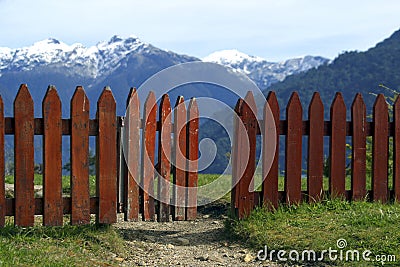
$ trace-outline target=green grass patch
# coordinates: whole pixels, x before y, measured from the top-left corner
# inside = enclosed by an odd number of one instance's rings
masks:
[[[227,224],[227,230],[236,237],[244,241],[246,245],[257,251],[267,246],[268,250],[284,250],[288,252],[293,249],[301,252],[305,250],[313,250],[318,253],[330,248],[338,250],[337,240],[345,239],[348,245],[343,249],[344,253],[348,250],[357,250],[361,253],[366,250],[372,251],[370,258],[375,260],[375,256],[386,255],[395,255],[398,264],[400,260],[400,232],[398,228],[400,220],[400,204],[385,204],[366,202],[351,202],[339,200],[325,200],[319,203],[311,204],[304,203],[297,206],[281,206],[274,212],[269,212],[261,207],[254,210],[248,218],[240,221],[231,220]],[[321,265],[325,264],[343,266],[368,266],[381,265],[380,262],[353,261],[347,262],[343,260],[330,261],[328,256],[324,256],[325,261]],[[397,264],[387,262],[385,264]],[[318,264],[314,261],[313,265]]]
[[[70,176],[64,176],[66,175],[62,176],[62,189],[63,193],[65,196],[69,196],[71,192],[71,185]],[[89,179],[90,196],[95,196],[96,194],[96,176],[90,174]],[[43,175],[39,174],[34,174],[34,185],[43,185]],[[12,175],[8,175],[6,176],[5,177],[5,182],[9,184],[14,184],[14,176]]]
[[[10,224],[5,227],[0,229],[0,265],[3,266],[118,266],[117,262],[114,261],[115,255],[122,258],[126,257],[126,250],[123,239],[115,229],[111,226],[100,226],[94,225],[80,226],[46,227],[18,228]]]

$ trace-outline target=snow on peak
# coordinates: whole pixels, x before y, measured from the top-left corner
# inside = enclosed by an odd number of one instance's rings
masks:
[[[100,73],[108,72],[118,66],[119,62],[127,55],[135,51],[139,52],[149,46],[142,42],[135,36],[130,36],[125,38],[115,35],[109,41],[101,42],[94,46],[86,47],[78,42],[72,45],[66,44],[54,38],[49,38],[41,41],[35,42],[32,46],[14,49],[6,48],[0,48],[0,70],[30,70],[38,66],[43,66],[53,64],[61,64],[65,66],[73,66],[80,65],[86,75],[95,77]]]
[[[239,51],[235,49],[230,49],[232,50],[225,50],[217,51],[203,58],[203,61],[208,62],[212,62],[225,65],[227,64],[231,65],[236,64],[238,64],[244,61],[253,61],[251,62],[257,61],[255,62],[266,61],[263,58],[254,56],[248,55]]]

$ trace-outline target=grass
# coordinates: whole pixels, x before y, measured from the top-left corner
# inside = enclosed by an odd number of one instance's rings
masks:
[[[18,228],[9,224],[5,227],[0,229],[0,265],[3,266],[118,266],[114,256],[125,258],[127,249],[122,238],[117,231],[110,226],[98,226],[94,225],[80,226],[46,227]]]
[[[281,206],[274,212],[269,212],[262,208],[258,208],[252,212],[248,218],[240,221],[233,220],[226,224],[228,231],[236,237],[245,241],[247,245],[257,251],[267,246],[268,250],[284,250],[288,252],[292,250],[302,251],[307,250],[313,250],[317,253],[330,248],[338,250],[336,242],[340,239],[345,239],[348,245],[342,251],[353,250],[359,250],[361,254],[365,249],[372,252],[370,258],[374,260],[376,255],[395,255],[396,259],[400,262],[400,232],[398,226],[400,219],[400,204],[385,204],[366,202],[350,202],[336,199],[331,201],[327,199],[319,203],[311,204],[304,203],[297,206]],[[370,266],[381,265],[381,262],[347,262],[343,260],[330,261],[328,256],[324,256],[325,264],[344,266]],[[315,261],[310,265],[316,265]]]
[[[70,176],[62,176],[62,189],[63,193],[65,196],[69,196],[71,189]],[[90,196],[95,196],[96,194],[96,176],[90,174],[89,179]],[[34,174],[34,184],[37,185],[43,185],[43,176],[40,174]],[[12,175],[8,175],[6,176],[5,177],[5,182],[10,184],[14,184],[14,176]]]

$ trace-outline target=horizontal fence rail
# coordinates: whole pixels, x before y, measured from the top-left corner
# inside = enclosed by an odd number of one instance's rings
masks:
[[[150,92],[145,104],[143,119],[140,115],[140,103],[135,89],[130,90],[127,100],[127,112],[125,117],[116,117],[116,104],[110,88],[106,87],[98,99],[95,119],[89,119],[90,104],[83,87],[77,87],[71,101],[71,117],[66,119],[61,117],[61,102],[55,87],[50,85],[42,103],[42,118],[34,118],[34,104],[27,85],[22,84],[14,101],[14,117],[4,117],[4,103],[0,96],[0,227],[5,226],[6,216],[14,216],[14,225],[26,227],[35,225],[35,215],[43,215],[43,225],[55,226],[64,224],[64,215],[70,214],[70,222],[73,226],[91,223],[92,214],[96,214],[96,222],[100,224],[109,224],[117,222],[117,212],[124,213],[124,220],[138,220],[141,213],[143,220],[169,221],[171,215],[174,220],[193,220],[197,217],[196,195],[190,195],[187,190],[170,192],[170,184],[164,181],[176,182],[180,171],[182,187],[197,186],[198,132],[198,109],[195,99],[191,99],[186,112],[182,97],[178,98],[184,111],[180,123],[185,126],[176,134],[175,124],[170,121],[171,106],[167,95],[163,95],[159,110],[159,121],[156,117],[157,107],[154,93]],[[14,135],[14,198],[5,198],[5,135]],[[43,135],[43,197],[35,197],[34,188],[34,135]],[[70,184],[70,197],[63,196],[62,187],[62,135],[70,136],[70,159],[71,163]],[[96,196],[90,196],[89,171],[89,136],[96,136]],[[181,152],[183,165],[176,165],[174,161],[175,149],[171,140],[172,135],[175,139],[175,143],[185,140]],[[173,196],[182,200],[184,205],[178,205]],[[179,209],[183,211],[181,216],[176,216],[174,212]],[[155,152],[158,156],[158,163],[155,162]],[[146,161],[144,149],[149,156]],[[157,131],[159,139],[156,143]],[[190,168],[185,167],[190,162]]]
[[[356,95],[351,107],[351,121],[346,121],[346,107],[341,93],[337,93],[330,108],[330,120],[324,121],[324,108],[319,93],[314,93],[308,108],[308,120],[303,121],[303,109],[297,92],[293,93],[286,108],[286,120],[280,120],[280,110],[275,92],[270,92],[264,107],[263,120],[256,120],[257,110],[253,95],[250,91],[244,99],[239,99],[235,109],[238,116],[235,120],[235,138],[232,151],[233,178],[232,205],[232,210],[240,219],[248,216],[255,206],[263,205],[272,210],[276,209],[280,203],[297,204],[303,201],[315,202],[320,200],[324,195],[342,198],[349,200],[361,200],[366,199],[383,202],[400,199],[400,101],[398,97],[393,106],[393,120],[389,121],[388,105],[383,94],[377,96],[373,109],[372,121],[367,121],[366,108],[361,94]],[[256,174],[256,135],[262,135],[262,179],[261,192],[254,190],[253,178]],[[284,191],[278,191],[279,171],[279,144],[280,136],[285,136]],[[329,136],[328,175],[328,190],[323,190],[324,168],[324,136]],[[366,183],[367,179],[367,136],[372,138],[371,190],[367,190]],[[350,173],[351,189],[346,191],[346,162],[348,145],[345,139],[351,135],[351,146]],[[302,163],[303,135],[308,137],[306,162],[307,168],[307,177],[302,176]],[[393,168],[392,181],[389,181],[389,137],[393,138]],[[301,186],[302,179],[307,179],[307,189],[302,191]],[[245,139],[249,142],[248,148],[243,146]],[[240,123],[245,126],[239,128]],[[393,185],[391,190],[389,184]]]

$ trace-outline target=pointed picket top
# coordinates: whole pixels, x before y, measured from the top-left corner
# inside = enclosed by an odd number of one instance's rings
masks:
[[[323,114],[324,106],[321,99],[320,94],[318,92],[314,92],[314,93],[311,100],[309,107],[309,117],[311,117],[313,113],[314,112],[322,110],[322,112]]]
[[[352,109],[356,109],[358,107],[365,107],[365,103],[364,101],[361,93],[357,93],[352,103]]]
[[[188,108],[190,116],[188,119],[189,120],[193,119],[198,118],[199,112],[198,105],[196,99],[196,98],[192,97],[189,103],[189,104]],[[193,116],[196,115],[198,116]]]
[[[332,112],[339,111],[346,111],[346,108],[343,97],[341,93],[342,92],[337,92],[331,105],[331,115],[332,117]]]
[[[378,95],[375,102],[374,103],[373,109],[374,113],[379,110],[382,112],[388,111],[388,105],[385,98],[383,94],[378,94]]]
[[[253,93],[251,92],[253,91],[248,91],[244,99],[244,101],[251,110],[253,114],[254,117],[257,117],[257,108]]]
[[[286,111],[287,114],[291,112],[295,112],[297,109],[297,112],[301,112],[302,114],[302,107],[300,99],[298,94],[295,90],[295,92],[293,92],[289,100]]]
[[[163,112],[167,112],[168,115],[171,111],[171,108],[170,99],[168,94],[164,94],[161,99],[160,103],[160,107],[159,110],[161,110]],[[161,111],[159,115],[161,121],[162,116]]]
[[[128,95],[126,102],[126,106],[128,107],[131,103],[132,102],[134,102],[135,105],[137,101],[138,103],[138,98],[137,89],[135,87],[131,87],[129,92]]]
[[[111,112],[115,113],[116,109],[116,102],[111,90],[108,86],[104,88],[98,100],[97,105],[97,112],[101,111],[100,110],[100,109],[104,109],[105,112]]]
[[[56,87],[53,85],[49,85],[46,92],[44,99],[47,99],[45,98],[49,95],[57,95],[58,98],[58,93]]]
[[[82,102],[82,111],[85,112],[89,112],[89,100],[87,96],[83,87],[81,86],[77,86],[75,91],[72,97],[71,104],[71,112],[73,109],[72,107],[75,105],[74,109],[77,108],[78,108],[78,103],[81,102]],[[79,110],[74,110],[76,111],[78,111]]]
[[[144,116],[147,117],[152,111],[152,110],[156,108],[156,102],[155,93],[152,91],[150,91],[145,102],[144,107]]]
[[[33,100],[31,96],[31,95],[27,86],[27,84],[21,84],[20,88],[19,88],[18,92],[14,101],[14,105],[15,104],[22,102],[32,102],[33,104]]]
[[[400,93],[396,98],[396,99],[393,106],[395,107],[392,109],[396,110],[394,109],[400,109]]]
[[[244,100],[241,98],[239,98],[235,106],[235,109],[234,109],[237,114],[240,115],[241,115],[243,104]]]
[[[43,113],[47,113],[51,112],[51,105],[55,105],[55,104],[51,104],[53,101],[53,103],[55,102],[56,104],[61,106],[61,101],[59,95],[55,86],[53,85],[49,85],[45,95],[42,103],[43,109]]]
[[[268,104],[270,106],[271,110],[276,111],[276,109],[279,113],[279,104],[277,99],[276,94],[274,91],[270,91],[268,94],[267,99],[266,97],[267,101],[265,104],[265,108]]]
[[[112,92],[111,88],[109,86],[105,86],[99,98],[98,103],[102,102],[103,101],[107,101],[114,102],[115,104],[115,99]]]

